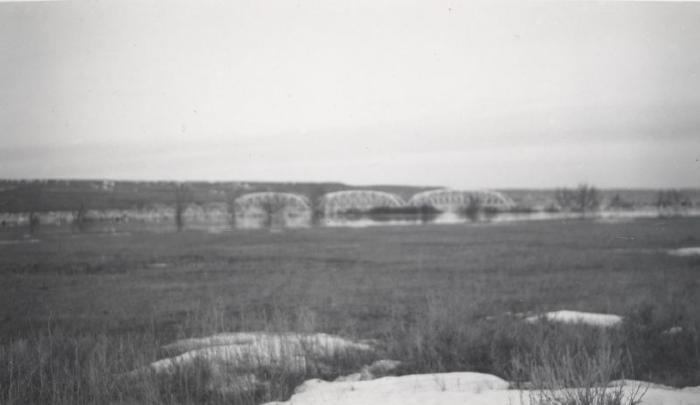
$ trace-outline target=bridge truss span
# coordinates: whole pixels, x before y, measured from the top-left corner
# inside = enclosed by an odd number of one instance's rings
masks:
[[[310,204],[307,198],[303,196],[291,193],[277,192],[257,192],[243,195],[235,200],[236,208],[239,208],[243,210],[253,208],[261,208],[270,205],[278,207],[285,207],[303,210],[310,210],[311,208]]]
[[[380,191],[370,190],[346,190],[342,191],[326,193],[321,199],[319,205],[320,210],[327,216],[340,213],[353,211],[366,212],[376,208],[391,208],[404,207],[406,204],[402,198],[394,194]]]
[[[423,192],[416,194],[409,200],[408,204],[415,207],[430,206],[442,211],[456,211],[477,203],[480,207],[499,210],[506,210],[512,208],[515,204],[512,199],[500,192],[488,190],[464,190],[442,189],[436,189]]]

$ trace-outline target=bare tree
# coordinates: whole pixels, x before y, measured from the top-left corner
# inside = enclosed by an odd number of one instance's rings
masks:
[[[271,228],[275,222],[274,220],[282,215],[287,205],[284,199],[277,195],[272,195],[266,198],[261,201],[260,206],[265,216],[265,227]]]
[[[73,222],[74,226],[79,232],[83,232],[86,228],[88,220],[87,215],[87,210],[83,202],[81,202],[79,207],[74,216]]]
[[[312,225],[316,225],[320,222],[323,215],[322,207],[320,206],[320,202],[322,198],[326,193],[326,187],[322,184],[312,184],[307,195],[308,195],[309,202],[311,211],[311,219]]]
[[[562,210],[571,210],[574,205],[574,191],[568,188],[558,188],[555,191],[554,199],[555,197],[556,205]]]
[[[609,200],[608,207],[610,209],[629,210],[634,208],[634,204],[630,201],[625,200],[619,193],[616,193],[610,201]]]
[[[227,211],[229,218],[229,224],[231,228],[235,228],[236,224],[236,199],[239,194],[238,190],[233,186],[232,188],[226,191],[226,205]]]
[[[660,190],[657,194],[657,199],[655,204],[659,213],[659,216],[677,216],[681,215],[691,207],[692,207],[692,202],[689,197],[679,190]]]
[[[560,188],[555,191],[555,199],[558,205],[564,210],[575,212],[578,212],[584,215],[588,212],[592,212],[599,209],[601,200],[601,195],[597,188],[584,183],[581,183],[576,189]]]
[[[483,208],[481,199],[477,196],[469,196],[469,202],[467,206],[463,208],[463,213],[470,221],[474,222],[478,220],[481,212]]]
[[[175,208],[175,222],[178,233],[185,227],[184,213],[188,205],[191,200],[191,191],[188,186],[184,183],[175,183],[174,186]]]
[[[29,212],[29,219],[28,217],[29,225],[29,231],[30,235],[34,235],[38,230],[40,225],[40,220],[38,214],[36,213],[33,210]]]
[[[36,211],[41,209],[44,198],[43,193],[43,186],[40,181],[30,181],[18,187],[19,191],[21,191],[20,195],[24,195],[26,199],[26,203],[22,204],[15,198],[8,201],[10,206],[14,205],[19,208],[20,208],[24,205],[28,207],[28,218],[29,234],[33,235],[37,232],[40,225],[40,219]]]

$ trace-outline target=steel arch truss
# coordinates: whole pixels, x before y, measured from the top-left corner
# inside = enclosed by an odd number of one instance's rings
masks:
[[[476,190],[472,191],[468,190],[437,189],[423,192],[416,194],[409,200],[408,204],[415,207],[430,206],[443,211],[456,211],[468,207],[475,201],[482,207],[500,210],[510,209],[515,205],[512,199],[499,192],[487,190]]]
[[[388,207],[392,208],[405,206],[405,202],[397,195],[385,192],[370,190],[347,190],[328,193],[321,198],[319,205],[320,210],[326,215],[331,215],[344,212],[353,211],[358,211],[365,212],[375,208],[380,208]]]
[[[258,192],[243,195],[235,200],[234,206],[237,213],[242,213],[254,211],[271,213],[283,211],[289,211],[304,212],[311,211],[311,205],[306,197],[296,194],[280,192]]]

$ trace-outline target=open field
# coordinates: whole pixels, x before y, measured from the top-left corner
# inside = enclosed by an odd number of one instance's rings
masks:
[[[103,381],[88,390],[87,383],[58,398],[54,387],[46,392],[21,391],[17,378],[46,378],[17,366],[14,376],[0,370],[0,402],[8,401],[8,390],[13,388],[15,403],[30,403],[49,398],[75,402],[168,403],[184,400],[151,393],[148,398],[114,394],[110,376],[143,365],[159,357],[158,347],[178,338],[228,331],[270,330],[275,331],[324,332],[362,339],[377,339],[381,357],[404,361],[401,372],[464,371],[489,372],[512,380],[522,378],[511,359],[544,338],[591,343],[601,332],[584,327],[534,326],[523,323],[522,316],[545,311],[565,309],[626,315],[626,322],[608,338],[630,358],[627,376],[678,386],[700,385],[700,257],[670,256],[667,250],[700,245],[700,218],[676,218],[600,224],[591,220],[548,221],[504,224],[302,229],[273,232],[262,230],[210,234],[199,232],[163,233],[36,235],[37,241],[0,244],[0,356],[0,363],[20,354],[18,347],[47,347],[44,362],[66,358],[63,369],[92,367],[93,376],[76,376],[73,381]],[[264,392],[249,402],[286,398],[295,384],[314,373],[290,377],[288,387]],[[353,371],[357,364],[350,361],[318,375],[331,376]],[[674,326],[682,326],[682,332],[671,336],[662,332]],[[52,338],[72,348],[56,352]]]

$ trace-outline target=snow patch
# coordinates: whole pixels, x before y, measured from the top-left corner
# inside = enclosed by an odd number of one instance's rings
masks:
[[[335,382],[350,381],[361,381],[370,380],[385,376],[393,372],[402,364],[400,361],[383,359],[376,361],[370,365],[364,366],[359,372],[344,376],[339,377],[333,381]]]
[[[179,368],[197,365],[207,367],[210,380],[207,386],[212,390],[223,392],[242,392],[252,390],[266,382],[258,380],[255,376],[256,371],[273,368],[285,372],[304,372],[309,364],[318,367],[336,360],[335,356],[347,353],[369,352],[374,350],[369,344],[323,333],[313,334],[251,332],[219,334],[207,337],[180,340],[161,348],[175,356],[156,361],[145,367],[130,372],[129,376],[136,377],[144,373],[169,374],[175,373]]]
[[[532,323],[545,319],[552,322],[571,323],[585,324],[595,326],[608,327],[617,325],[622,322],[622,317],[617,315],[563,310],[559,311],[554,311],[539,315],[527,317],[525,321]]]
[[[680,326],[673,326],[663,331],[662,334],[667,335],[675,335],[680,333],[683,332],[683,328]]]
[[[686,387],[681,389],[682,392],[692,393],[700,395],[700,386],[696,386],[694,387]]]
[[[202,338],[195,338],[179,340],[162,348],[167,351],[183,353],[203,349],[229,346],[235,349],[239,348],[252,354],[272,349],[273,351],[290,350],[295,353],[321,355],[319,356],[330,355],[346,350],[371,351],[372,347],[367,343],[354,341],[343,337],[321,333],[310,334],[298,333],[243,332],[224,333]]]
[[[185,352],[177,356],[160,360],[150,364],[150,368],[157,372],[169,371],[176,367],[194,363],[197,359],[208,363],[236,364],[236,368],[251,369],[270,366],[284,367],[289,370],[300,371],[306,369],[306,362],[308,358],[329,357],[349,351],[371,351],[372,347],[365,343],[357,342],[337,336],[320,333],[315,334],[248,332],[219,334],[202,338],[180,340],[162,348],[171,352]]]
[[[266,405],[309,405],[313,404],[336,405],[376,405],[449,404],[479,404],[508,403],[506,402],[469,402],[476,397],[495,399],[491,394],[495,392],[507,392],[508,382],[493,375],[469,372],[411,375],[399,377],[385,377],[378,379],[366,381],[355,381],[327,382],[315,379],[307,381],[297,388],[294,395],[287,402],[271,402]]]
[[[669,253],[671,255],[681,257],[696,256],[700,256],[700,247],[684,247],[686,248],[681,248],[670,250]]]
[[[536,399],[537,391],[508,389],[509,383],[493,375],[467,372],[451,373],[411,375],[399,377],[388,377],[367,381],[327,382],[315,379],[307,381],[299,387],[287,402],[270,402],[265,405],[417,405],[430,404],[453,405],[490,405],[497,404],[530,405],[531,393]],[[640,405],[700,405],[700,392],[695,388],[678,390],[667,387],[654,385],[638,381],[616,382],[623,387],[624,393],[628,396],[639,390],[647,390]]]

